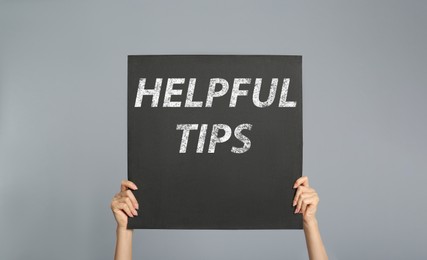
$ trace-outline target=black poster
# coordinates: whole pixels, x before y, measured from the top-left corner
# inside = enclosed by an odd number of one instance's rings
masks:
[[[139,215],[129,219],[128,228],[157,229],[302,229],[301,214],[293,214],[292,202],[294,194],[293,182],[302,175],[302,56],[222,55],[136,55],[128,57],[128,178],[139,187],[134,193],[140,205]]]

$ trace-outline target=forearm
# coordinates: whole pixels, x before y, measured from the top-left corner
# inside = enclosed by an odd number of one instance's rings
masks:
[[[307,248],[310,260],[327,260],[328,258],[325,248],[323,244],[318,226],[318,224],[317,219],[311,219],[311,220],[303,222],[304,232],[306,240]]]
[[[114,259],[117,260],[131,260],[132,258],[132,240],[133,230],[124,228],[117,227],[116,232],[116,244],[115,255]]]

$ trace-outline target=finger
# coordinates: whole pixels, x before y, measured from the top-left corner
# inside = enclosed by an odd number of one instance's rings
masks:
[[[309,196],[311,197],[304,198],[302,202],[301,211],[300,209],[299,213],[305,213],[308,206],[312,204],[314,202],[314,198],[313,196]]]
[[[296,187],[302,186],[309,187],[309,183],[308,178],[307,176],[303,176],[299,178],[295,181],[293,188],[298,188]]]
[[[113,198],[114,199],[118,199],[122,197],[121,194],[121,192],[120,192],[116,194],[115,194]]]
[[[119,203],[117,207],[117,209],[119,209],[125,212],[129,217],[133,217],[133,215],[127,204],[122,202],[123,203]]]
[[[117,207],[117,201],[114,197],[110,205],[110,207],[112,211],[115,211]]]
[[[111,206],[110,204],[112,210],[115,210],[117,206],[120,202],[121,197],[120,193],[117,193],[113,198],[111,202]]]
[[[118,200],[114,200],[111,204],[111,208],[113,212],[116,212],[121,211],[130,216],[132,215],[127,206],[127,204]]]
[[[319,198],[317,193],[315,191],[312,196],[312,201],[309,206],[312,206],[317,208],[317,207],[319,203]]]
[[[293,206],[295,206],[296,205],[299,198],[302,193],[303,195],[303,192],[309,192],[310,190],[311,189],[303,186],[300,186],[298,187],[293,200]]]
[[[138,214],[135,208],[132,203],[132,202],[129,197],[123,197],[121,201],[121,202],[126,203],[126,204],[132,213],[132,215],[138,215]]]
[[[121,185],[121,191],[124,191],[128,189],[128,188],[133,190],[137,190],[138,188],[134,183],[128,180],[122,180]]]
[[[134,208],[139,209],[139,205],[134,195],[131,190],[126,190],[125,192],[126,194],[130,199],[134,207]]]
[[[306,198],[310,195],[306,193],[304,193],[300,195],[298,200],[297,203],[296,208],[294,212],[295,213],[296,213],[300,212],[304,198]]]

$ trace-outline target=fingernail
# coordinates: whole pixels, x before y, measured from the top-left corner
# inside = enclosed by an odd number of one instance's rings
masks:
[[[297,205],[296,204],[296,201],[293,201],[293,206]]]
[[[298,213],[297,212],[297,209],[295,209],[294,214]]]
[[[136,204],[136,209],[139,209],[139,204]]]
[[[136,210],[134,214],[137,216],[138,214],[138,212]]]

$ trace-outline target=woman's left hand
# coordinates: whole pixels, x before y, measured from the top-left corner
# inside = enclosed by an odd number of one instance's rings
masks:
[[[293,206],[295,206],[295,209],[294,213],[296,214],[298,213],[303,214],[303,220],[307,222],[311,221],[316,219],[316,215],[317,207],[319,202],[319,198],[317,192],[309,186],[308,176],[303,176],[297,179],[293,187],[295,189],[297,189],[293,202]]]

